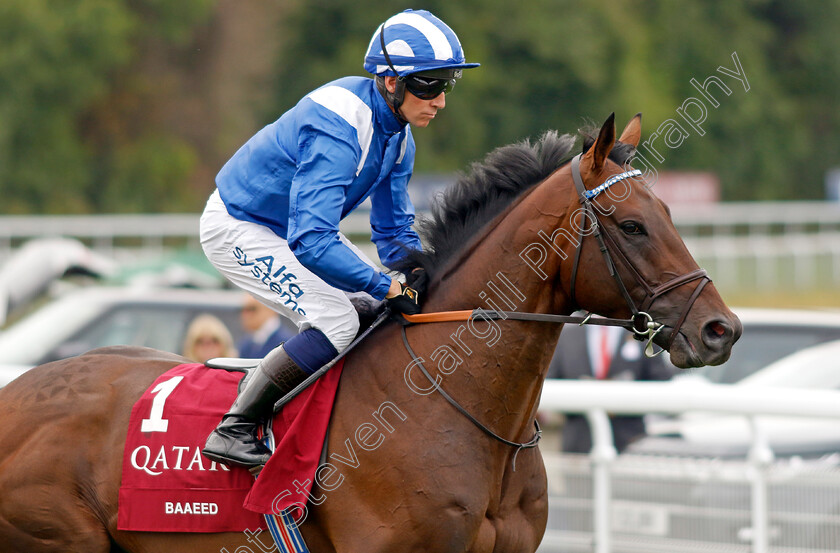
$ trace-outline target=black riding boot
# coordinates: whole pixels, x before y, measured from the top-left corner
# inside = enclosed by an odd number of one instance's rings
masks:
[[[207,458],[221,463],[249,468],[264,465],[268,460],[271,454],[270,450],[257,439],[257,424],[272,414],[274,404],[304,380],[309,375],[297,366],[285,352],[282,346],[278,346],[263,359],[253,371],[244,387],[239,393],[234,403],[219,425],[210,435],[202,452]]]

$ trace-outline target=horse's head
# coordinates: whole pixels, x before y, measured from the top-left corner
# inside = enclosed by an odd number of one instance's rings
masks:
[[[723,363],[742,331],[739,319],[727,308],[704,271],[698,267],[673,226],[667,206],[654,196],[628,163],[641,137],[641,115],[632,118],[617,143],[613,115],[607,120],[596,137],[586,141],[583,154],[566,163],[576,137],[548,132],[535,144],[525,142],[496,149],[444,193],[432,209],[432,218],[421,223],[427,249],[408,252],[402,270],[410,275],[417,266],[427,269],[429,286],[426,310],[437,311],[474,308],[478,305],[498,310],[497,306],[547,314],[567,314],[579,308],[606,316],[626,319],[634,316],[638,331],[657,330],[653,342],[670,351],[673,363],[681,367]],[[516,284],[521,305],[494,294],[494,281],[501,273]]]
[[[566,222],[576,240],[574,256],[560,266],[560,280],[572,302],[579,307],[609,317],[635,317],[640,331],[651,320],[664,325],[653,342],[670,352],[672,362],[680,368],[720,364],[728,359],[734,342],[741,336],[741,322],[727,307],[704,271],[700,269],[675,229],[667,206],[651,193],[639,172],[632,169],[629,162],[641,137],[641,113],[630,121],[617,143],[613,115],[608,118],[591,146],[568,167],[577,183],[572,189],[572,205],[581,206],[576,210],[572,209]],[[610,264],[618,270],[613,274]]]

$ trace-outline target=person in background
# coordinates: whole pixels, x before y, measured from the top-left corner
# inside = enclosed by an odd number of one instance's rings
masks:
[[[214,357],[238,357],[238,352],[234,345],[234,341],[230,332],[223,322],[215,316],[205,313],[195,317],[188,327],[183,347],[182,355],[193,361],[203,363]]]
[[[278,314],[249,294],[245,294],[240,317],[242,327],[247,333],[238,343],[239,356],[246,358],[257,358],[261,359],[276,347],[296,334],[284,327]]]
[[[565,325],[549,367],[547,378],[638,381],[656,381],[669,380],[676,370],[660,356],[649,358],[644,355],[645,342],[635,340],[632,334],[623,328],[597,325]],[[583,415],[569,414],[562,430],[562,452],[588,453],[593,445],[588,420]],[[610,416],[615,449],[619,452],[623,451],[629,444],[645,435],[645,428],[643,416]]]

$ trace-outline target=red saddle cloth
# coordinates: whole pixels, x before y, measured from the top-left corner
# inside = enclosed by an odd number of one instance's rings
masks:
[[[278,514],[287,507],[302,501],[301,492],[308,495],[318,465],[343,365],[341,361],[316,382],[291,401],[274,417],[273,430],[277,450],[256,481],[246,469],[227,467],[206,459],[200,452],[208,436],[235,399],[238,384],[244,373],[207,368],[201,364],[186,364],[177,366],[160,376],[133,406],[127,434],[119,499],[118,526],[119,530],[170,532],[233,532],[266,527],[260,512]],[[289,489],[295,491],[287,497],[278,497],[278,492]]]

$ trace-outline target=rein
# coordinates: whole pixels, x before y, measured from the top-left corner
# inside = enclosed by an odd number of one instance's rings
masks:
[[[534,418],[535,433],[531,440],[527,442],[521,443],[508,440],[498,435],[482,423],[471,414],[437,384],[420,359],[415,353],[409,344],[404,324],[401,328],[403,342],[415,365],[419,367],[426,378],[431,382],[435,389],[457,410],[482,431],[489,436],[506,445],[517,448],[513,458],[512,467],[515,472],[515,466],[516,458],[521,450],[536,447],[541,438],[541,429],[538,421]]]
[[[639,334],[633,319],[592,318],[592,313],[584,317],[521,312],[476,309],[471,311],[467,310],[429,313],[414,315],[401,314],[397,319],[401,324],[402,339],[406,349],[411,357],[414,365],[418,367],[434,388],[448,402],[471,422],[487,435],[504,444],[516,448],[512,464],[514,472],[516,459],[520,450],[536,447],[541,438],[541,429],[538,421],[534,418],[535,433],[530,441],[521,443],[512,441],[501,437],[478,420],[445,391],[434,379],[409,344],[406,331],[407,326],[440,322],[459,322],[477,318],[500,320],[512,320],[555,323],[555,324],[572,323],[581,325],[594,324],[627,328]],[[653,332],[652,327],[648,326],[646,333]],[[651,320],[648,325],[654,324]]]
[[[476,317],[495,320],[514,320],[563,324],[570,323],[582,325],[587,324],[593,324],[605,326],[616,326],[625,328],[629,330],[634,329],[634,319],[624,319],[602,318],[592,319],[592,313],[583,317],[523,312],[488,310],[479,308],[471,311],[467,310],[439,312],[414,315],[400,314],[409,324],[419,324],[439,322],[447,322],[466,321]]]

